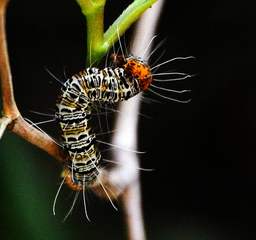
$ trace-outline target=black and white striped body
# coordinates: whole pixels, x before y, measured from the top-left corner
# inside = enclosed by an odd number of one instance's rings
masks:
[[[97,150],[96,143],[96,137],[92,130],[90,122],[93,106],[98,103],[111,104],[126,100],[135,95],[141,91],[138,80],[130,75],[128,76],[123,68],[117,68],[105,68],[101,70],[97,68],[88,68],[78,74],[74,75],[64,83],[59,101],[57,103],[57,110],[56,115],[59,120],[59,122],[65,147],[69,155],[69,160],[65,169],[71,177],[73,184],[79,186],[92,185],[99,172],[101,161],[101,153]]]

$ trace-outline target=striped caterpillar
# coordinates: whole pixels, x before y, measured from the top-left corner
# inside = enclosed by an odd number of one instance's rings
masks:
[[[126,57],[113,54],[113,67],[106,67],[102,69],[94,67],[86,69],[74,75],[64,83],[59,97],[56,104],[57,110],[55,116],[59,123],[64,147],[68,153],[68,159],[64,165],[62,175],[63,179],[60,185],[54,200],[53,209],[54,216],[56,201],[61,188],[64,183],[76,193],[71,209],[67,214],[64,220],[69,216],[80,192],[82,191],[86,218],[90,221],[87,214],[85,199],[85,188],[89,188],[95,186],[98,180],[114,208],[115,207],[111,199],[103,185],[98,178],[101,170],[103,159],[101,153],[97,148],[96,141],[96,135],[93,131],[92,126],[90,122],[94,107],[98,104],[114,104],[128,99],[136,95],[141,92],[148,90],[154,94],[169,100],[184,103],[191,101],[189,100],[183,101],[168,97],[159,93],[160,92],[155,90],[161,90],[176,93],[183,93],[190,90],[175,90],[159,87],[152,84],[153,79],[157,82],[169,82],[183,80],[192,76],[188,74],[177,72],[153,73],[159,67],[173,61],[194,58],[193,56],[185,57],[177,57],[151,67],[141,59],[133,56]],[[156,79],[155,76],[166,76],[170,75],[174,78],[166,79]],[[152,91],[151,87],[157,89]]]
[[[96,136],[91,127],[90,122],[92,111],[92,106],[97,103],[110,104],[117,103],[126,100],[147,89],[151,83],[153,78],[149,66],[139,58],[132,57],[124,58],[116,55],[116,61],[119,67],[107,67],[101,70],[94,67],[88,68],[73,76],[65,82],[61,90],[61,95],[57,102],[57,110],[56,115],[58,119],[65,148],[68,152],[70,158],[64,168],[63,175],[65,183],[74,191],[84,191],[84,187],[92,186],[95,182],[99,173],[102,157],[96,146]]]

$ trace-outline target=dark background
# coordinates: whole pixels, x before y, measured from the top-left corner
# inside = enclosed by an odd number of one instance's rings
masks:
[[[159,35],[156,44],[166,37],[165,43],[153,58],[157,58],[163,49],[167,51],[160,61],[168,60],[172,57],[194,55],[197,60],[181,61],[174,65],[170,64],[163,71],[175,69],[198,74],[194,78],[179,83],[164,85],[178,89],[192,88],[192,102],[185,104],[170,102],[150,94],[147,96],[161,102],[142,105],[142,113],[149,115],[151,119],[140,118],[140,149],[148,152],[140,158],[142,167],[155,168],[155,172],[142,172],[143,205],[148,239],[174,240],[210,239],[254,239],[256,235],[256,197],[256,178],[255,149],[256,117],[254,109],[256,103],[254,62],[255,56],[254,26],[253,22],[254,8],[249,5],[250,1],[194,1],[179,0],[166,3],[157,32]],[[89,193],[89,212],[92,222],[87,224],[80,201],[67,222],[61,223],[63,216],[71,204],[72,199],[67,189],[59,199],[56,217],[52,216],[51,208],[58,185],[61,167],[49,156],[10,133],[6,133],[1,141],[0,148],[1,185],[0,234],[7,239],[69,239],[73,238],[98,239],[125,239],[125,227],[122,221],[122,213],[113,211],[109,203],[101,200]],[[7,20],[8,44],[13,75],[16,100],[23,115],[36,122],[50,119],[30,113],[31,110],[54,113],[54,106],[59,86],[45,70],[45,66],[60,78],[64,79],[64,71],[70,76],[84,67],[86,47],[85,24],[79,8],[74,0],[50,1],[12,0],[9,6]],[[108,3],[106,9],[106,27],[110,24],[121,12],[127,2],[114,0]],[[41,127],[53,135],[56,125],[48,124]],[[130,30],[125,37],[129,39]]]

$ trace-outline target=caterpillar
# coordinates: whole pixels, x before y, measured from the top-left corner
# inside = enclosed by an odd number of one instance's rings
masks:
[[[191,100],[180,100],[163,95],[159,91],[166,91],[175,93],[183,93],[191,90],[174,90],[157,86],[151,83],[154,81],[159,82],[169,82],[182,80],[193,76],[179,72],[172,72],[154,73],[158,68],[173,61],[194,58],[193,56],[183,57],[176,57],[151,67],[147,62],[140,58],[133,56],[125,57],[124,55],[112,54],[112,66],[101,69],[94,67],[87,68],[68,79],[62,85],[61,92],[57,100],[55,118],[59,124],[64,147],[68,153],[68,159],[65,163],[63,168],[62,175],[63,179],[56,194],[53,205],[53,213],[55,216],[55,206],[60,191],[64,183],[72,190],[76,192],[71,208],[63,220],[65,221],[71,212],[80,192],[82,191],[86,218],[90,221],[87,212],[85,200],[85,188],[91,188],[99,182],[114,208],[116,208],[103,185],[98,178],[103,164],[103,158],[97,146],[96,134],[92,129],[91,119],[95,106],[107,104],[115,104],[129,99],[141,92],[149,91],[153,94],[169,100],[181,103],[186,103]],[[158,76],[171,76],[171,79],[157,79]],[[60,82],[55,76],[48,71],[56,80]]]
[[[141,92],[147,90],[153,79],[150,66],[141,59],[131,56],[127,58],[119,56],[115,56],[115,62],[117,66],[113,67],[108,67],[101,69],[94,67],[86,69],[74,75],[65,82],[61,90],[61,94],[56,105],[57,107],[56,116],[59,121],[59,125],[61,130],[61,135],[64,142],[64,146],[68,153],[69,159],[64,167],[63,174],[64,181],[73,191],[82,191],[86,187],[92,186],[95,182],[100,171],[100,167],[102,159],[101,154],[96,145],[96,136],[93,131],[90,123],[93,105],[98,103],[107,104],[112,104],[127,100]]]

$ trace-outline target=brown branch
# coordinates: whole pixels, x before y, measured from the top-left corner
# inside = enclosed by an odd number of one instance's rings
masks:
[[[1,121],[1,131],[7,126],[6,124],[8,121],[4,119],[10,118],[8,119],[13,119],[19,116],[19,112],[16,106],[16,105],[13,94],[12,78],[11,73],[9,62],[6,39],[5,26],[5,14],[8,2],[10,2],[7,0],[1,0],[0,3],[0,57],[0,77],[1,81],[2,99],[2,104],[4,117]]]
[[[10,129],[11,131],[25,139],[27,141],[47,152],[48,154],[61,161],[65,160],[66,156],[61,147],[58,146],[50,137],[29,124],[24,120],[20,114],[15,101],[13,89],[12,78],[8,54],[6,37],[5,24],[5,18],[6,10],[9,0],[0,0],[0,64],[0,73],[2,100],[2,116],[0,119],[0,140],[6,128]]]
[[[1,0],[0,3],[0,51],[1,55],[0,62],[0,76],[1,82],[2,96],[3,108],[4,116],[8,118],[14,119],[19,116],[19,112],[16,105],[13,94],[12,77],[9,62],[6,39],[5,26],[5,14],[7,5],[9,1],[7,0]]]
[[[43,150],[56,159],[62,162],[66,160],[67,156],[64,152],[62,148],[63,147],[58,146],[56,142],[46,134],[38,130],[30,124],[24,120],[20,115],[19,117],[14,120],[9,126],[9,129],[13,132],[39,148]]]

